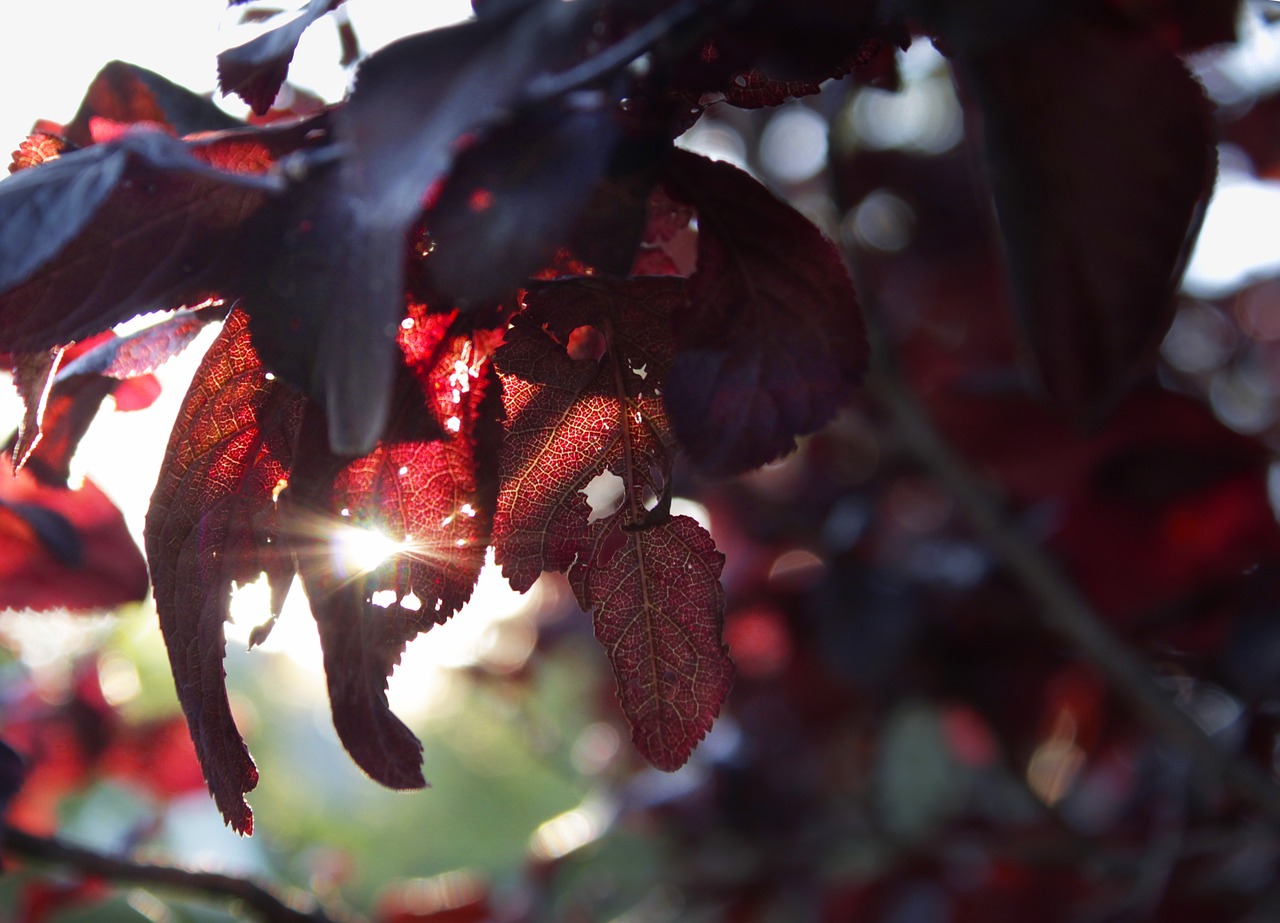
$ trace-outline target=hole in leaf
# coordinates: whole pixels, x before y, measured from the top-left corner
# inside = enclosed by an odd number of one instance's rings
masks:
[[[622,478],[610,471],[606,470],[590,480],[580,492],[584,495],[591,511],[587,522],[594,522],[611,515],[619,509],[623,501],[625,484]]]

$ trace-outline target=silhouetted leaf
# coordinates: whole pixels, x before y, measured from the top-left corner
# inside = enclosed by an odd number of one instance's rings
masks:
[[[837,250],[810,222],[735,167],[678,151],[667,179],[671,194],[698,209],[698,267],[690,279],[690,310],[674,316],[677,354],[664,388],[664,402],[678,440],[701,469],[716,476],[739,473],[772,461],[795,447],[795,437],[817,431],[851,396],[867,361],[867,344],[854,290]]]
[[[688,516],[677,516],[653,528],[625,532],[617,516],[598,534],[590,556],[573,565],[568,576],[581,606],[594,613],[596,636],[608,652],[618,685],[618,694],[632,730],[632,739],[641,755],[662,770],[680,769],[711,725],[732,683],[733,667],[721,638],[725,602],[719,579],[724,560],[706,531]]]
[[[1052,398],[1086,421],[1097,421],[1150,364],[1172,318],[1172,297],[1202,215],[1215,167],[1214,132],[1205,92],[1179,59],[1156,39],[1068,19],[1028,42],[1011,42],[959,60],[958,67],[980,106],[984,143],[1019,313],[1045,385]]]
[[[237,93],[259,116],[265,114],[270,108],[287,76],[289,65],[304,31],[319,18],[337,6],[342,0],[312,0],[291,20],[239,46],[227,50],[218,55],[219,87],[223,94]]]
[[[587,24],[590,3],[541,3],[514,12],[405,38],[370,56],[361,67],[348,104],[335,115],[335,137],[345,156],[337,169],[317,171],[299,187],[293,209],[281,221],[282,252],[261,275],[264,281],[253,290],[256,335],[291,345],[284,374],[326,408],[332,450],[342,454],[366,454],[384,433],[393,379],[395,326],[402,315],[407,233],[420,217],[424,197],[449,166],[462,135],[484,129],[520,98],[529,79],[557,64]],[[263,346],[264,357],[276,368],[273,350]]]
[[[603,175],[618,136],[618,128],[602,97],[581,107],[541,108],[519,112],[513,119],[491,129],[478,142],[458,155],[443,189],[424,219],[434,247],[425,264],[438,289],[451,299],[479,301],[505,297],[551,259],[557,247],[563,244],[599,178]]]
[[[157,605],[178,693],[210,789],[225,819],[241,834],[252,830],[252,814],[242,796],[257,784],[257,772],[232,719],[225,688],[223,628],[233,582],[251,581],[265,571],[272,587],[272,611],[278,613],[295,567],[289,552],[275,536],[275,493],[287,482],[303,399],[267,374],[251,346],[244,313],[233,312],[197,372],[174,427],[146,522],[146,543]]]

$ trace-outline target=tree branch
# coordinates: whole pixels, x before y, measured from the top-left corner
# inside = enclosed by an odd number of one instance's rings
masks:
[[[1251,764],[1226,752],[1195,723],[1157,682],[1149,666],[1113,634],[1073,584],[1009,514],[983,478],[976,474],[937,431],[924,407],[907,386],[875,322],[874,307],[864,303],[872,340],[872,370],[868,382],[869,392],[885,413],[905,449],[937,482],[962,511],[972,528],[1034,601],[1034,612],[1042,626],[1066,641],[1101,670],[1109,682],[1164,742],[1189,757],[1202,782],[1225,783],[1235,794],[1261,810],[1274,823],[1280,823],[1280,786]],[[859,283],[859,294],[869,301],[872,289]]]
[[[37,861],[69,866],[85,874],[102,878],[112,882],[131,882],[157,886],[239,901],[266,923],[359,923],[358,919],[345,915],[333,917],[320,908],[312,895],[293,889],[278,889],[244,877],[150,863],[109,855],[68,843],[55,837],[43,837],[6,825],[0,834],[0,842],[5,853]]]

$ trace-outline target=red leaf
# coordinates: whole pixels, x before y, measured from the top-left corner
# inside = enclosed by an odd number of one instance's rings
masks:
[[[1172,318],[1173,294],[1201,218],[1214,173],[1215,153],[1211,108],[1203,89],[1180,60],[1157,39],[1066,18],[1031,40],[1005,43],[957,60],[958,71],[980,105],[984,144],[1020,317],[1050,396],[1088,422],[1102,416],[1150,364]]]
[[[454,336],[439,341],[442,348],[409,352],[422,358],[421,376],[434,385],[426,410],[439,418],[439,439],[381,443],[372,453],[349,463],[329,453],[318,416],[303,436],[308,451],[300,453],[287,494],[288,526],[304,585],[319,629],[336,731],[353,758],[372,778],[392,788],[421,788],[421,743],[388,709],[385,683],[408,639],[451,616],[471,596],[490,540],[496,483],[489,460],[496,454],[498,396],[491,363],[470,337]],[[382,562],[354,560],[342,549],[352,530],[373,531],[394,546]],[[389,591],[393,598],[374,599]]]
[[[68,608],[74,610],[106,609],[145,598],[147,591],[146,566],[117,509],[103,493],[89,481],[77,490],[42,485],[29,470],[13,474],[7,458],[0,462],[0,610]]]
[[[711,725],[730,686],[734,669],[721,639],[725,601],[719,579],[724,559],[705,530],[689,517],[679,515],[654,528],[626,531],[618,516],[610,518],[608,527],[599,533],[590,557],[572,566],[568,576],[580,604],[595,613],[595,633],[609,655],[616,676],[620,698],[638,751],[658,768],[670,771],[680,768]]]
[[[233,312],[198,370],[175,424],[146,521],[146,542],[157,607],[178,692],[209,787],[224,817],[238,832],[249,833],[253,816],[242,796],[257,784],[257,771],[234,724],[225,690],[223,622],[227,619],[232,582],[252,580],[265,570],[272,587],[274,613],[278,612],[294,570],[291,556],[274,537],[275,492],[288,476],[303,399],[266,374],[250,342],[244,313]]]
[[[495,557],[514,589],[526,591],[543,570],[565,571],[579,555],[589,553],[605,523],[591,520],[592,510],[583,491],[597,477],[609,471],[621,478],[634,501],[625,518],[633,524],[643,520],[642,498],[646,490],[660,495],[670,461],[671,439],[658,390],[669,366],[672,347],[668,332],[672,313],[685,305],[686,279],[650,277],[636,280],[573,279],[539,285],[528,294],[526,311],[516,317],[495,359],[503,375],[503,397],[507,418],[495,528]],[[567,350],[575,329],[590,326],[603,334],[607,350],[598,358],[573,359]]]
[[[93,143],[92,120],[103,119],[123,124],[146,122],[166,126],[179,135],[235,128],[241,123],[217,107],[207,98],[196,94],[149,70],[120,61],[112,61],[105,65],[92,82],[76,114],[63,133],[74,145],[82,147]]]
[[[733,166],[678,151],[669,174],[670,192],[698,209],[698,265],[691,279],[691,309],[674,317],[678,352],[664,389],[665,404],[678,440],[701,469],[715,475],[739,474],[775,459],[795,448],[795,438],[823,427],[849,398],[865,367],[868,349],[854,290],[836,248],[805,218],[770,194],[764,187]]]

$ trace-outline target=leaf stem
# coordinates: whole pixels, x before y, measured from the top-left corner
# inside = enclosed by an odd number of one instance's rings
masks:
[[[870,288],[854,269],[872,343],[872,369],[868,383],[870,394],[883,410],[906,452],[932,476],[965,515],[970,525],[1036,605],[1031,609],[1042,626],[1066,641],[1101,670],[1110,683],[1159,737],[1189,758],[1202,785],[1223,783],[1237,795],[1262,811],[1271,822],[1280,824],[1280,786],[1255,766],[1223,750],[1172,698],[1155,677],[1149,665],[1108,628],[1077,588],[1010,515],[986,481],[974,472],[937,430],[927,412],[905,382],[875,321]]]
[[[622,39],[595,55],[564,71],[540,76],[530,83],[525,94],[525,101],[530,104],[546,103],[575,90],[585,87],[625,66],[644,53],[659,40],[694,17],[718,0],[683,0],[658,14]]]
[[[359,918],[347,915],[332,916],[319,907],[313,896],[293,889],[285,891],[244,877],[139,861],[98,852],[54,837],[39,836],[11,826],[5,826],[0,834],[0,842],[5,853],[41,862],[56,863],[74,868],[82,873],[115,882],[130,882],[153,885],[239,901],[266,923],[359,923]]]

